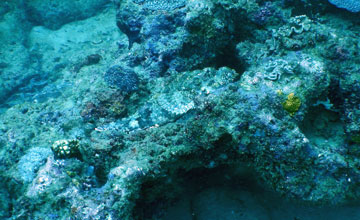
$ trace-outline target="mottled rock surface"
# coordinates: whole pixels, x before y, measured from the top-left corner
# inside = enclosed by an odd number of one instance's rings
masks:
[[[95,15],[108,4],[111,2],[108,0],[76,0],[78,1],[70,0],[55,1],[49,0],[30,0],[28,1],[24,1],[25,5],[26,14],[29,20],[36,25],[44,26],[50,29],[58,29],[64,24],[71,22],[88,18]]]

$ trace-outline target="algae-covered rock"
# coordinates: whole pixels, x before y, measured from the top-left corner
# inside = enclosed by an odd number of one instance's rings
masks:
[[[0,21],[0,41],[1,42],[0,53],[0,103],[1,104],[8,99],[16,92],[18,88],[28,84],[30,79],[37,75],[32,70],[30,62],[30,54],[27,50],[24,44],[26,40],[26,34],[30,28],[24,17],[21,13],[21,8],[14,3],[10,3],[2,2],[0,6],[5,11],[8,4],[9,10],[3,17]],[[15,10],[10,10],[12,8]]]
[[[31,0],[25,2],[26,11],[28,19],[36,25],[41,25],[46,27],[50,29],[58,29],[64,24],[74,21],[83,19],[88,18],[96,14],[109,3],[109,0],[83,0],[79,1],[67,0],[60,1],[44,0]]]
[[[7,199],[10,197],[9,193],[4,185],[1,185],[0,196],[2,199],[0,203],[0,217],[5,218],[10,215],[9,212],[11,202]]]
[[[351,12],[359,12],[360,10],[360,2],[357,0],[329,0],[329,2],[340,8],[343,8]]]
[[[247,11],[251,11],[251,6],[257,3],[250,1],[231,1],[231,3],[219,1],[196,1],[198,2],[180,0],[172,1],[139,1],[127,0],[125,1],[116,1],[117,7],[117,24],[122,32],[128,36],[130,49],[136,43],[142,44],[144,56],[140,62],[142,66],[147,67],[147,72],[151,71],[153,76],[158,76],[163,74],[167,71],[171,72],[188,70],[198,67],[203,67],[212,63],[216,63],[216,57],[225,55],[228,49],[234,47],[234,39],[242,34],[246,35],[243,23],[247,21]]]
[[[51,153],[50,149],[44,148],[34,147],[36,148],[31,148],[28,153],[23,156],[20,160],[17,166],[18,166],[18,175],[24,183],[32,182],[36,175],[36,173],[40,167],[41,166],[45,163],[47,158]]]

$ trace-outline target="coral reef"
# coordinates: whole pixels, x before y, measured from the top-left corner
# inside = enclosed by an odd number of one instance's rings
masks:
[[[4,45],[0,49],[0,219],[176,219],[172,216],[182,216],[186,219],[316,219],[314,212],[293,211],[292,207],[301,207],[305,210],[318,209],[331,220],[355,207],[332,209],[332,205],[343,205],[360,200],[360,103],[359,42],[358,14],[351,14],[357,7],[355,2],[351,6],[339,1],[330,2],[349,11],[340,9],[327,2],[282,0],[268,1],[246,0],[114,0],[112,5],[106,0],[80,1],[31,1],[22,3],[0,2],[0,42]],[[174,215],[176,208],[170,209],[177,200],[188,210],[182,209],[183,215]],[[359,219],[360,214],[357,208],[348,220]],[[297,201],[296,205],[285,204],[284,198]],[[268,193],[277,195],[268,199]]]
[[[53,152],[55,157],[62,158],[68,158],[76,156],[78,153],[79,155],[79,141],[77,140],[59,140],[54,142],[51,148]]]

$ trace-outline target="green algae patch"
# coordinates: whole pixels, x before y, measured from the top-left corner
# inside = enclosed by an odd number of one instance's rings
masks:
[[[292,116],[298,111],[301,105],[301,99],[293,94],[295,93],[291,93],[287,96],[287,100],[286,101],[282,103],[284,109]]]

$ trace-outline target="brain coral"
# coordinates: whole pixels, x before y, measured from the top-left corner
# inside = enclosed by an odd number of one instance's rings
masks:
[[[144,8],[152,10],[173,10],[177,8],[184,7],[186,3],[186,0],[134,0],[132,1],[138,4],[142,4]]]
[[[117,88],[126,93],[129,93],[137,90],[138,86],[139,80],[135,72],[129,68],[123,67],[119,65],[115,65],[110,68],[109,68],[105,74],[104,78],[105,80],[109,85],[117,87]]]

